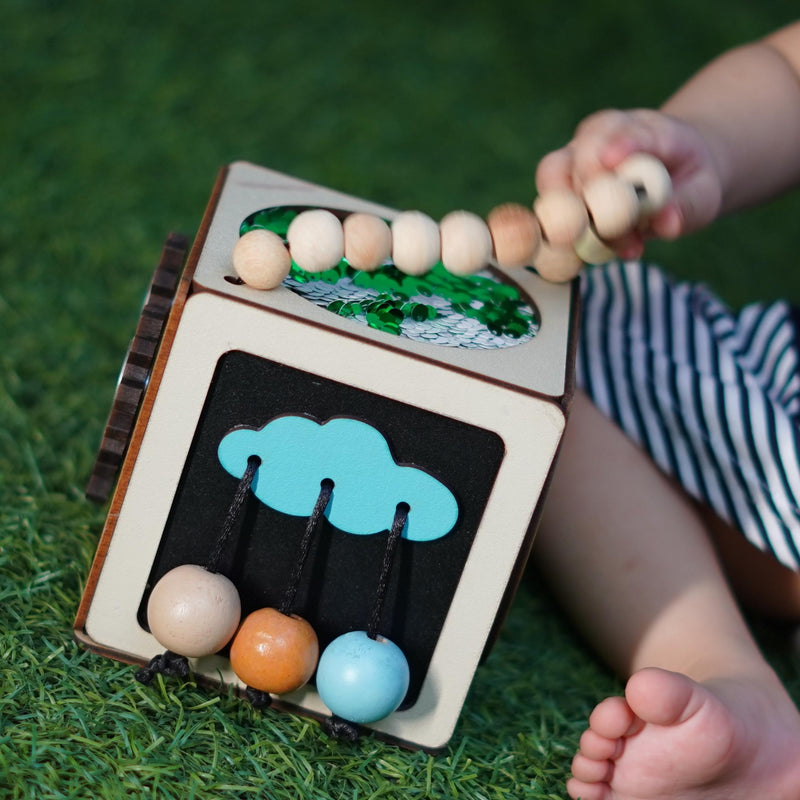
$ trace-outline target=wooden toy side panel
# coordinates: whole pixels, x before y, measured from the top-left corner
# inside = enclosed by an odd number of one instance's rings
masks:
[[[567,358],[574,287],[568,284],[549,283],[527,269],[502,270],[493,267],[495,274],[520,287],[533,301],[541,316],[541,328],[532,340],[512,347],[489,349],[436,346],[399,336],[391,336],[337,315],[315,305],[285,286],[265,291],[231,283],[225,279],[233,276],[232,255],[241,223],[251,214],[261,209],[277,206],[307,205],[350,211],[366,211],[392,219],[398,212],[369,202],[305,182],[250,164],[238,162],[230,166],[193,279],[197,285],[209,290],[313,323],[319,326],[384,347],[445,364],[456,369],[554,398],[562,397],[570,380],[570,363]]]
[[[329,520],[322,520],[310,542],[307,560],[298,576],[291,610],[312,624],[322,649],[343,632],[366,627],[375,598],[387,537],[397,502],[409,503],[412,523],[393,557],[379,632],[400,647],[410,665],[411,681],[403,706],[414,704],[505,453],[504,441],[494,432],[305,371],[240,351],[229,351],[219,359],[185,463],[148,583],[148,590],[173,568],[186,563],[204,563],[216,547],[238,479],[224,468],[217,451],[228,436],[248,441],[248,454],[261,458],[256,486],[219,555],[218,569],[236,584],[245,615],[260,608],[281,606],[298,558],[313,500],[322,477],[333,481]],[[431,528],[438,509],[405,482],[407,474],[431,477],[447,492],[437,502],[454,499],[458,514],[442,531]],[[303,435],[277,448],[265,443],[276,428],[297,430],[301,422]],[[345,519],[369,529],[363,517],[382,520],[367,533],[349,533]],[[388,444],[388,451],[376,450],[372,439],[359,438],[368,430]],[[333,429],[350,431],[347,437],[337,437],[335,447],[326,444]],[[147,591],[138,614],[142,626],[147,627]],[[296,492],[305,493],[307,505],[298,509]],[[428,523],[417,522],[417,515],[428,513]]]
[[[565,424],[564,413],[557,404],[341,336],[208,293],[194,295],[186,305],[153,406],[118,514],[93,596],[87,600],[84,638],[92,647],[141,663],[161,651],[157,642],[135,620],[216,365],[223,353],[238,350],[284,363],[290,366],[496,432],[506,445],[504,457],[415,705],[372,726],[380,733],[433,750],[444,745],[450,736],[531,523],[533,511],[547,478]],[[220,673],[225,682],[238,683],[224,659],[212,657],[193,664],[197,672],[213,680]],[[312,689],[302,689],[286,699],[312,714],[325,714],[327,710]]]

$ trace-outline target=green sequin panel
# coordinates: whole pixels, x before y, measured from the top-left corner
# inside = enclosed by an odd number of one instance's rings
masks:
[[[322,273],[308,273],[293,263],[285,285],[313,302],[342,317],[351,318],[383,332],[450,346],[492,348],[508,346],[526,341],[537,333],[540,322],[537,311],[522,298],[516,286],[500,282],[487,272],[470,276],[453,276],[438,262],[429,273],[419,276],[406,275],[389,262],[373,272],[354,270],[343,258],[338,265]],[[240,235],[257,227],[269,230],[285,239],[289,225],[303,207],[276,207],[259,211],[249,216],[240,226]]]

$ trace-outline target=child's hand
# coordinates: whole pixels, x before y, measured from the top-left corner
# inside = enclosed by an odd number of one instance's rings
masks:
[[[660,112],[649,110],[604,110],[589,116],[579,125],[571,142],[563,148],[547,155],[538,166],[536,180],[539,193],[566,187],[578,192],[587,181],[599,173],[613,169],[634,152],[649,152],[665,164],[673,181],[673,199],[660,211],[647,220],[644,226],[614,244],[614,249],[624,258],[638,258],[642,253],[646,236],[671,239],[706,225],[717,216],[721,208],[722,192],[721,178],[705,138],[696,128]]]

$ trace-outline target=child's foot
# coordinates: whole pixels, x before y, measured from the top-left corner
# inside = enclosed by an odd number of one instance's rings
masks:
[[[627,684],[625,697],[610,697],[597,706],[580,741],[580,749],[573,761],[573,776],[566,786],[572,800],[800,800],[800,715],[777,679],[729,678],[700,684],[680,674],[650,667],[633,675]]]

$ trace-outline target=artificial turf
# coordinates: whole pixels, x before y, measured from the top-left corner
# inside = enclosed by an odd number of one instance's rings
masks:
[[[532,199],[534,166],[542,154],[564,142],[582,116],[600,106],[654,105],[715,52],[789,22],[797,7],[787,0],[663,4],[574,2],[349,4],[208,2],[66,3],[4,0],[0,28],[0,154],[0,675],[0,798],[230,797],[313,798],[561,798],[572,753],[591,707],[621,686],[577,639],[533,571],[526,576],[499,643],[477,676],[452,742],[439,757],[407,752],[368,738],[350,746],[331,741],[314,721],[253,710],[234,697],[167,680],[145,689],[134,681],[131,668],[79,650],[70,629],[105,513],[82,497],[122,357],[137,318],[141,298],[167,230],[195,231],[219,166],[241,158],[398,208],[420,208],[437,217],[458,206],[483,213],[500,201]],[[650,255],[680,276],[707,280],[734,305],[757,297],[800,296],[800,273],[793,264],[800,197],[793,196],[723,222],[682,242],[652,246]],[[782,629],[759,625],[758,636],[795,697],[800,699],[797,665]]]

